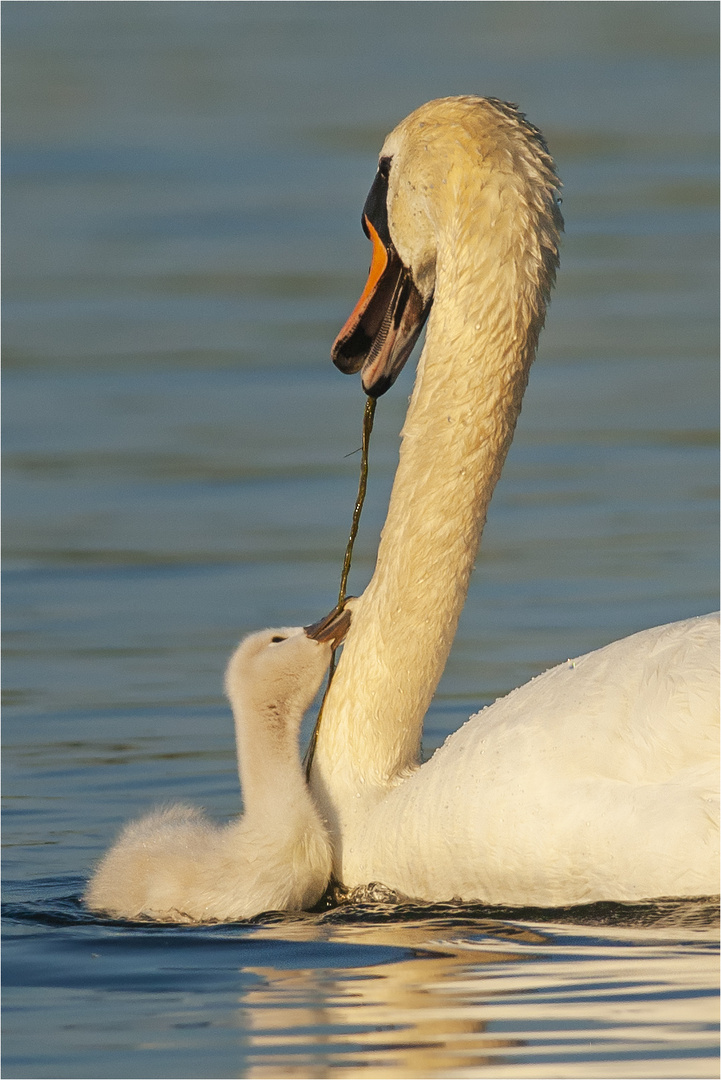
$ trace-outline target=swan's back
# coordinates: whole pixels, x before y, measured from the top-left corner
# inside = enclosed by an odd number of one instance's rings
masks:
[[[475,715],[446,743],[448,752],[463,754],[464,732],[473,740],[490,740],[498,746],[506,739],[515,740],[515,760],[523,753],[525,767],[530,769],[553,748],[550,761],[543,761],[542,769],[554,768],[560,774],[600,776],[630,784],[664,783],[685,770],[718,759],[719,616],[710,615],[652,628],[552,668]]]
[[[718,892],[718,731],[719,619],[714,615],[653,628],[553,668],[475,715],[449,739],[419,771],[383,801],[383,812],[402,818],[402,834],[389,830],[381,861],[375,858],[375,877],[409,894],[440,900],[455,895],[495,902],[550,904],[674,895],[703,895]]]

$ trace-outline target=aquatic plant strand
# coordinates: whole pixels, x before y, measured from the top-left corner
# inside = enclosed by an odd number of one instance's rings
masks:
[[[347,597],[346,593],[348,578],[351,566],[353,550],[366,493],[368,474],[368,452],[376,405],[376,399],[367,396],[365,406],[362,433],[361,462],[358,490],[352,518],[352,523],[343,563],[338,598],[337,609],[342,609]],[[306,779],[309,779],[311,767],[325,703],[336,667],[336,650],[333,650],[326,687],[305,758]]]

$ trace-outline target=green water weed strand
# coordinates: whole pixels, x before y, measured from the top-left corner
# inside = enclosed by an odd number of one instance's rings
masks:
[[[352,517],[351,528],[343,562],[338,598],[337,609],[343,609],[347,596],[347,584],[352,561],[352,556],[367,488],[368,470],[368,455],[376,405],[376,399],[367,396],[364,411],[361,452],[361,461],[358,490]],[[326,686],[304,761],[306,780],[309,780],[312,763],[323,713],[325,703],[336,668],[336,650],[333,649]]]

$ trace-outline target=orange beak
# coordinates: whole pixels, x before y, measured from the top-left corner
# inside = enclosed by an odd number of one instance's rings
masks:
[[[361,296],[336,339],[331,350],[332,361],[347,375],[362,370],[362,386],[367,395],[376,398],[381,396],[395,381],[420,334],[430,309],[431,300],[424,301],[413,280],[412,274],[401,261],[386,228],[380,230],[374,226],[368,213],[363,214],[363,224],[373,246],[369,275]],[[388,239],[382,238],[383,231]]]
[[[346,339],[352,334],[358,325],[368,305],[383,274],[387,269],[389,260],[387,251],[375,228],[364,214],[364,220],[372,245],[372,259],[368,278],[362,293],[354,308],[339,334],[337,340]]]

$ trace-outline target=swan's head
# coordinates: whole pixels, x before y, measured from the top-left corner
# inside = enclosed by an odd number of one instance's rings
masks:
[[[329,666],[333,649],[341,642],[350,624],[350,610],[336,609],[329,616],[310,627],[286,627],[263,630],[250,635],[242,641],[231,658],[226,671],[225,688],[231,703],[247,716],[249,711],[254,715],[276,718],[277,722],[299,723],[303,713],[309,706],[318,689]]]
[[[377,398],[392,385],[416,343],[433,303],[440,259],[453,260],[460,272],[492,243],[494,231],[508,249],[503,232],[528,230],[527,246],[535,247],[540,290],[549,292],[557,260],[558,235],[562,225],[557,196],[560,185],[542,136],[514,106],[492,99],[465,97],[442,98],[425,104],[400,123],[387,138],[380,153],[378,169],[363,210],[361,225],[374,246],[369,278],[357,304],[333,345],[332,361],[345,373],[361,372],[365,393]]]

